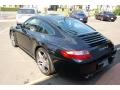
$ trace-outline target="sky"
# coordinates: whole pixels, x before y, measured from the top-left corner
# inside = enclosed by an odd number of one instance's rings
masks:
[[[45,5],[89,5],[87,4],[92,5],[120,5],[120,0],[0,0],[0,5],[42,5],[40,6]]]

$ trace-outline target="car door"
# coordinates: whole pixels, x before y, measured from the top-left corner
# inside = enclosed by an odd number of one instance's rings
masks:
[[[21,31],[20,29],[18,34],[17,32],[17,36],[16,34],[19,46],[23,48],[31,54],[32,44],[33,38],[34,40],[34,35],[32,34],[35,34],[31,32],[33,32],[33,28],[32,27],[37,23],[36,19],[37,20],[36,18],[31,18],[27,20],[23,25],[21,29]]]
[[[16,27],[16,33],[17,41],[20,47],[24,48],[24,44],[26,40],[25,36],[27,32],[26,31],[24,27],[24,25],[20,26],[22,28],[18,29]],[[25,22],[28,22],[32,19],[29,19]]]

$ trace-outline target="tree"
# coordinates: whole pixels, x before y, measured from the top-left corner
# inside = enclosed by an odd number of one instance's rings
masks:
[[[113,12],[114,14],[119,15],[120,15],[120,5],[118,5]]]

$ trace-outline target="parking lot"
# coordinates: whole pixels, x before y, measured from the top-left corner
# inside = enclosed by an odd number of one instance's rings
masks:
[[[65,73],[61,75],[61,74],[54,75],[49,77],[42,74],[39,70],[34,60],[27,54],[22,50],[20,48],[16,48],[12,47],[9,37],[9,29],[10,27],[15,25],[15,20],[7,20],[2,22],[1,20],[0,25],[0,62],[0,84],[24,84],[34,82],[38,82],[35,84],[63,84],[61,85],[70,84],[97,84],[97,82],[101,77],[103,75],[111,68],[115,65],[120,62],[119,50],[120,46],[120,29],[119,31],[120,24],[120,20],[119,16],[118,19],[114,22],[110,22],[95,20],[94,17],[90,17],[87,24],[91,26],[108,38],[114,43],[116,48],[118,49],[115,60],[114,64],[108,69],[104,70],[105,71],[101,72],[89,80],[82,80],[78,78],[80,77],[75,75],[76,78],[74,78],[74,73],[72,77],[72,75],[66,75]]]

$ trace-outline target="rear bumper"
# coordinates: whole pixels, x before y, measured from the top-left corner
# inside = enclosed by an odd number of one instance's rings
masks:
[[[116,17],[106,17],[105,20],[110,21],[114,21],[118,18]]]
[[[81,19],[83,20],[79,20],[82,21],[83,23],[87,23],[87,21],[89,19],[86,18]]]
[[[73,61],[71,62],[67,62],[64,60],[58,60],[58,63],[57,61],[55,65],[54,63],[56,70],[59,69],[66,69],[73,72],[74,74],[74,72],[78,72],[80,75],[84,75],[94,73],[100,70],[101,69],[102,69],[107,66],[111,64],[113,62],[116,51],[115,49],[111,54],[107,55],[104,56],[96,60],[94,60],[87,62],[77,63]],[[109,63],[107,64],[103,62],[105,62]],[[106,64],[105,66],[103,65]]]

